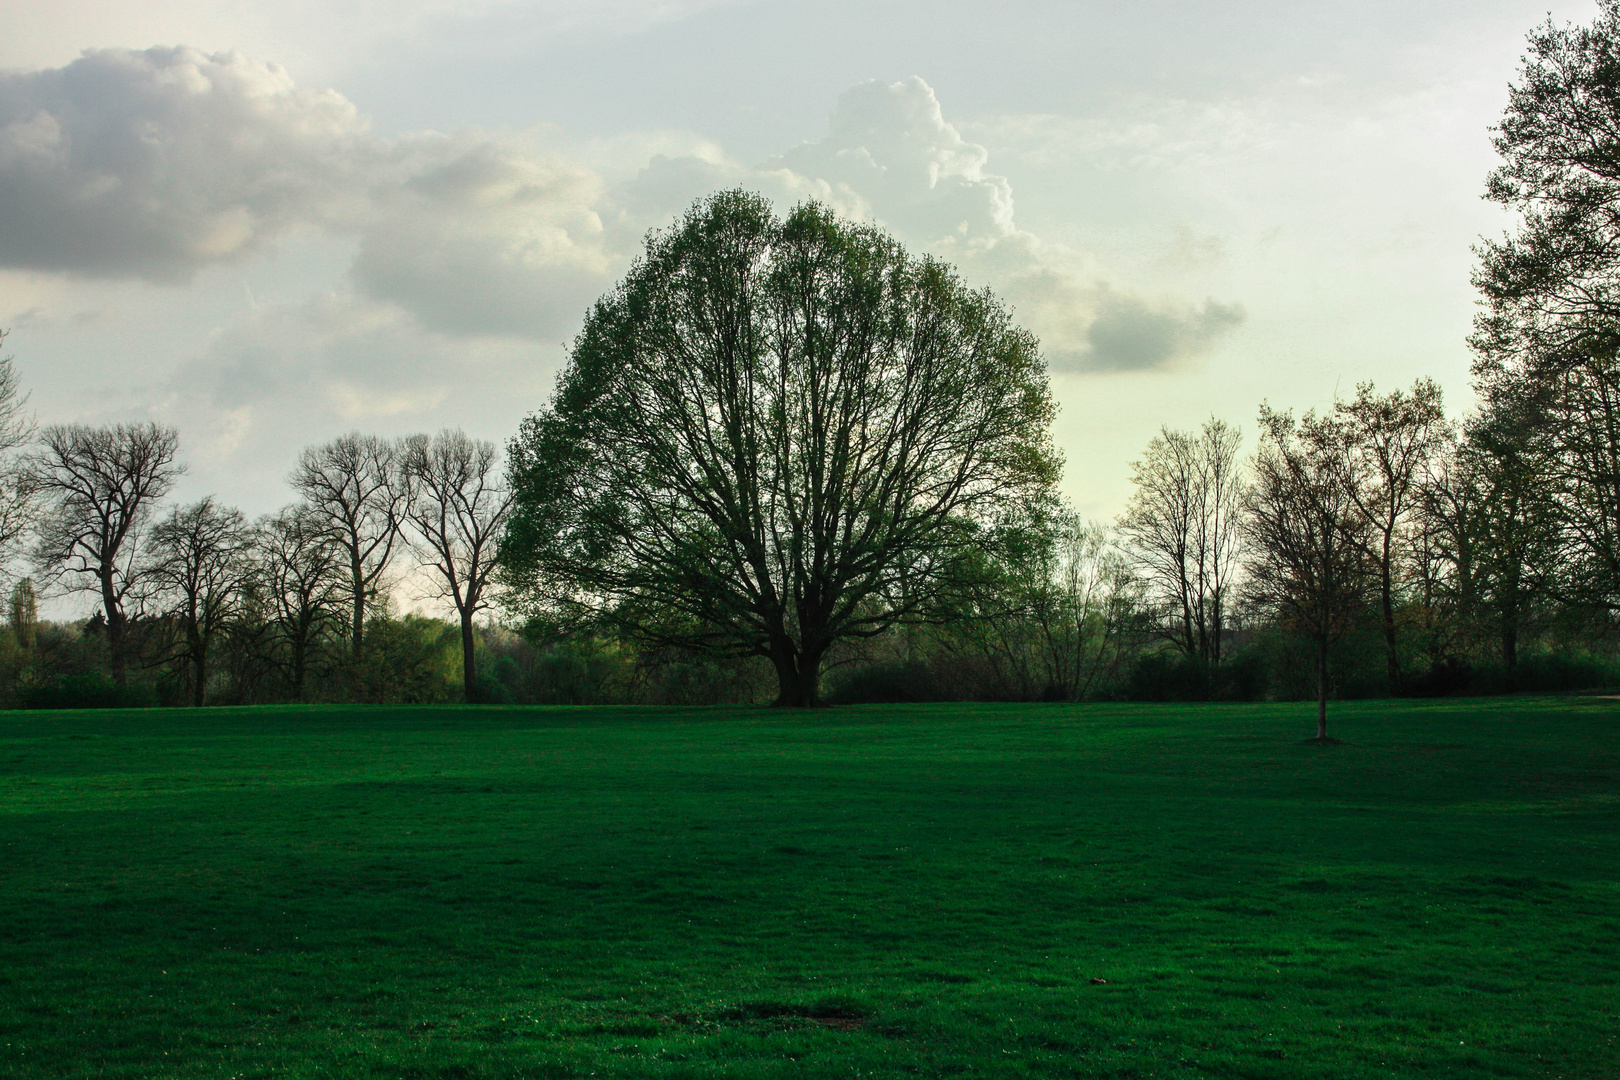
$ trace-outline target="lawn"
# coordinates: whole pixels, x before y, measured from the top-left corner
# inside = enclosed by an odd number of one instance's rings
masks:
[[[750,709],[291,708],[0,715],[0,1077],[1200,1077],[1615,1077],[1620,1059],[1620,701],[1566,698],[1336,705],[1331,725],[1347,746],[1311,746],[1312,705],[871,707],[784,714]]]

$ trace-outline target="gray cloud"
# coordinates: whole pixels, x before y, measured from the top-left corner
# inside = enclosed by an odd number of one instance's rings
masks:
[[[241,258],[297,226],[347,220],[363,209],[366,189],[386,148],[366,135],[364,121],[349,102],[336,93],[298,90],[282,68],[233,53],[209,55],[184,47],[89,52],[63,68],[0,76],[0,266],[165,281],[186,280],[206,263]]]
[[[488,141],[473,141],[423,170],[379,201],[378,211],[365,228],[351,274],[362,293],[405,306],[432,329],[463,335],[559,336],[568,333],[594,298],[609,285],[622,259],[607,247],[600,207],[603,186],[592,171]]]
[[[1209,299],[1199,306],[1170,302],[1152,303],[1137,297],[1105,293],[1098,305],[1098,313],[1085,332],[1085,347],[1076,353],[1049,357],[1054,369],[1082,372],[1118,372],[1164,370],[1208,352],[1223,337],[1242,323],[1246,315],[1240,304],[1223,304]]]

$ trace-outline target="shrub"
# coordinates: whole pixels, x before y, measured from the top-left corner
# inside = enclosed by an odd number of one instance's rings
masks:
[[[50,684],[24,690],[20,696],[21,707],[28,709],[78,709],[151,707],[157,703],[155,691],[151,687],[136,685],[120,687],[107,676],[97,672],[91,672],[66,676]]]

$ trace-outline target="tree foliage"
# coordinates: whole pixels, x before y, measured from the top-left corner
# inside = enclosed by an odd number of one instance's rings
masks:
[[[1045,499],[1059,467],[1048,429],[1054,409],[1037,344],[988,292],[970,290],[939,261],[913,258],[883,232],[841,221],[821,205],[806,203],[779,220],[760,196],[728,191],[698,203],[675,227],[655,236],[620,286],[596,304],[577,340],[550,407],[528,419],[511,447],[511,477],[517,503],[502,554],[530,612],[597,617],[647,640],[767,657],[776,669],[783,706],[815,703],[822,659],[834,643],[928,616],[970,556],[978,557],[1031,501]]]
[[[321,445],[304,448],[289,482],[345,554],[350,615],[349,628],[353,658],[358,662],[363,646],[367,604],[374,600],[400,542],[401,528],[411,500],[410,482],[403,469],[401,449],[397,442],[353,431]]]
[[[1520,215],[1516,233],[1481,245],[1475,280],[1484,301],[1471,342],[1476,352],[1475,373],[1487,410],[1534,431],[1564,539],[1560,589],[1566,596],[1609,609],[1620,607],[1620,439],[1620,0],[1601,0],[1597,19],[1589,26],[1544,25],[1530,36],[1529,49],[1494,141],[1504,163],[1488,178],[1487,196]]]
[[[182,665],[192,705],[202,706],[207,692],[209,665],[216,643],[241,612],[246,587],[252,575],[253,534],[240,510],[219,506],[211,496],[174,509],[153,527],[146,554],[148,586],[175,630],[170,654]]]

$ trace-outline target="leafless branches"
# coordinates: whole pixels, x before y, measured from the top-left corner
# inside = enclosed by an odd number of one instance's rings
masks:
[[[46,428],[30,461],[30,472],[45,507],[36,559],[46,571],[67,577],[78,588],[99,594],[106,622],[114,680],[122,684],[125,678],[124,634],[128,620],[126,606],[141,578],[136,538],[155,504],[167,494],[182,468],[176,461],[178,437],[174,429],[148,422],[97,428],[81,425],[59,425]]]
[[[475,689],[473,616],[488,605],[488,591],[496,566],[496,547],[512,498],[498,470],[498,456],[492,443],[470,439],[463,431],[446,429],[435,436],[420,435],[409,438],[403,446],[403,466],[414,495],[406,516],[418,540],[424,563],[441,587],[440,596],[452,603],[461,621],[464,695],[472,701]]]
[[[1166,634],[1187,657],[1207,665],[1219,664],[1238,570],[1246,483],[1238,452],[1242,433],[1222,420],[1211,418],[1197,435],[1165,428],[1150,443],[1143,457],[1132,466],[1135,489],[1119,525],[1125,542],[1141,569],[1164,619]]]
[[[373,599],[399,543],[401,529],[411,498],[409,480],[402,466],[401,448],[396,442],[352,432],[324,444],[304,449],[288,482],[305,501],[311,513],[333,537],[345,554],[351,617],[349,625],[353,655],[358,660],[363,644],[367,602]]]

